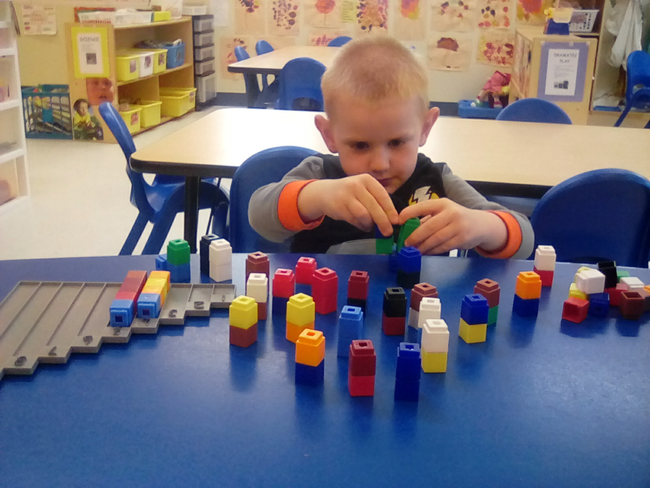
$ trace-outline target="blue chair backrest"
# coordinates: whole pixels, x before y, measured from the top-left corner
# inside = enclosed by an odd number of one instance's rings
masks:
[[[634,51],[627,57],[627,77],[626,98],[629,103],[634,93],[635,89],[642,88],[650,88],[650,54],[643,51]]]
[[[340,47],[352,40],[352,38],[348,36],[340,36],[331,40],[328,44],[329,47]]]
[[[237,60],[238,61],[242,61],[246,59],[249,59],[250,57],[246,50],[243,46],[236,46],[234,49],[235,56]]]
[[[257,42],[255,46],[257,55],[261,55],[270,52],[274,51],[274,49],[272,45],[266,41],[265,40],[261,40]]]
[[[290,242],[274,243],[265,239],[255,232],[249,224],[248,215],[249,202],[252,195],[258,188],[273,182],[278,182],[292,169],[307,157],[317,154],[315,151],[300,147],[284,146],[264,150],[248,158],[237,170],[233,178],[230,193],[230,225],[229,240],[234,252],[253,252],[257,251],[270,252],[289,252]]]
[[[617,169],[601,169],[583,173],[568,179],[549,190],[536,206],[531,218],[536,245],[554,245],[559,261],[590,263],[612,259],[622,266],[647,267],[650,248],[650,181],[634,172]]]
[[[301,57],[292,60],[285,64],[280,74],[279,96],[276,108],[288,110],[294,109],[294,101],[298,99],[309,99],[313,100],[313,104],[308,108],[317,111],[323,111],[323,97],[320,84],[323,75],[326,69],[325,65],[314,59],[305,57]]]
[[[149,218],[154,214],[154,210],[151,206],[147,198],[145,187],[146,183],[142,173],[134,172],[130,167],[130,157],[136,150],[133,139],[124,121],[115,107],[110,102],[104,102],[99,107],[99,113],[116,139],[122,150],[126,159],[126,171],[132,186],[130,200],[138,209],[142,213]]]
[[[521,99],[509,105],[498,114],[497,120],[511,121],[549,123],[564,124],[572,124],[571,120],[564,110],[555,104],[545,100],[534,98]]]

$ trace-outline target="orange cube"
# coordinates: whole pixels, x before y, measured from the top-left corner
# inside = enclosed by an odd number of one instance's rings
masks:
[[[296,343],[300,335],[304,330],[309,329],[314,330],[314,322],[309,323],[304,325],[297,325],[287,321],[286,328],[286,339],[294,343]]]
[[[321,331],[306,329],[299,336],[296,343],[296,353],[295,357],[296,362],[306,365],[316,367],[323,361],[325,354],[325,337]]]
[[[540,276],[534,272],[530,271],[528,272],[520,272],[517,278],[515,291],[516,295],[523,299],[536,299],[541,297],[542,281]]]

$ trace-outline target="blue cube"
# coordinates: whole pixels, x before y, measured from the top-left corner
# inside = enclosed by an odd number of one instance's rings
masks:
[[[135,308],[135,304],[133,300],[121,299],[114,299],[110,308],[110,325],[113,327],[129,327],[133,321]]]
[[[161,254],[156,257],[155,265],[155,269],[158,270],[164,271],[168,271],[168,263],[165,254]]]
[[[405,273],[415,273],[421,271],[421,264],[422,258],[421,254],[419,250],[413,247],[404,247],[398,252],[397,263],[397,269]]]
[[[200,272],[204,275],[209,276],[209,250],[210,244],[214,241],[219,239],[219,236],[213,234],[209,234],[202,237],[200,243]]]
[[[161,298],[160,294],[154,293],[141,293],[138,298],[137,305],[137,317],[145,320],[158,318],[161,308]]]
[[[610,304],[609,293],[598,293],[589,295],[589,302],[588,315],[590,316],[599,317],[603,318],[608,316]]]
[[[477,294],[471,294],[465,296],[462,303],[460,316],[468,325],[487,324],[489,312],[489,305],[487,300],[483,295]]]
[[[397,350],[397,363],[396,376],[397,380],[419,381],[421,370],[421,353],[419,344],[413,343],[401,342]]]
[[[173,283],[189,283],[191,279],[191,273],[190,262],[177,265],[172,264],[167,261],[167,269],[170,273],[170,281]]]
[[[394,397],[395,401],[412,401],[417,402],[419,399],[419,387],[420,383],[419,380],[400,380],[399,378],[396,380]]]
[[[513,312],[522,317],[536,316],[538,314],[539,306],[539,299],[521,299],[516,293],[514,297],[513,308]]]
[[[339,337],[343,337],[351,339],[357,339],[361,338],[363,322],[363,313],[361,309],[362,308],[346,305],[342,309],[339,318]]]
[[[324,360],[322,360],[319,365],[315,367],[299,363],[295,363],[296,368],[295,371],[295,382],[299,384],[312,385],[318,385],[323,383],[324,379]]]

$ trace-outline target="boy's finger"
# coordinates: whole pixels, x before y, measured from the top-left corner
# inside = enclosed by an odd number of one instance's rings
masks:
[[[423,244],[425,242],[430,239],[434,241],[438,238],[437,234],[449,224],[448,220],[444,214],[438,214],[436,215],[431,215],[429,219],[412,232],[410,236],[405,240],[405,245],[420,248]]]
[[[350,213],[354,219],[359,225],[355,225],[364,230],[368,231],[372,229],[374,224],[372,216],[362,202],[356,200],[352,200],[348,205],[348,209]]]
[[[442,210],[445,204],[442,199],[432,199],[409,206],[403,209],[399,215],[399,225],[404,224],[409,218],[421,217],[434,214]]]
[[[423,255],[428,254],[439,254],[447,252],[452,249],[456,248],[454,241],[455,236],[451,227],[452,226],[447,226],[430,236],[419,245],[418,248]]]
[[[390,196],[383,186],[379,182],[373,178],[369,183],[367,187],[370,193],[385,213],[391,225],[398,223],[398,214],[392,201]]]
[[[372,220],[376,223],[382,235],[389,236],[393,234],[393,228],[390,220],[388,216],[377,200],[375,198],[370,192],[366,192],[359,196],[360,204],[364,206]]]

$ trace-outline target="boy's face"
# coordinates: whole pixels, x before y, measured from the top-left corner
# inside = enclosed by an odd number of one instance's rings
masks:
[[[79,114],[83,116],[87,114],[88,110],[88,106],[87,103],[83,102],[82,101],[79,105]]]
[[[111,80],[107,78],[87,78],[86,81],[87,97],[91,106],[97,106],[105,102],[113,102],[114,94],[113,86]]]
[[[316,117],[316,124],[331,152],[339,154],[343,170],[349,176],[367,173],[379,181],[390,195],[401,187],[412,174],[416,166],[418,149],[426,142],[430,130],[438,116],[439,111],[436,107],[423,114],[421,106],[415,97],[409,100],[399,99],[389,100],[373,104],[356,100],[351,97],[339,96],[336,100],[329,120],[320,115]]]

